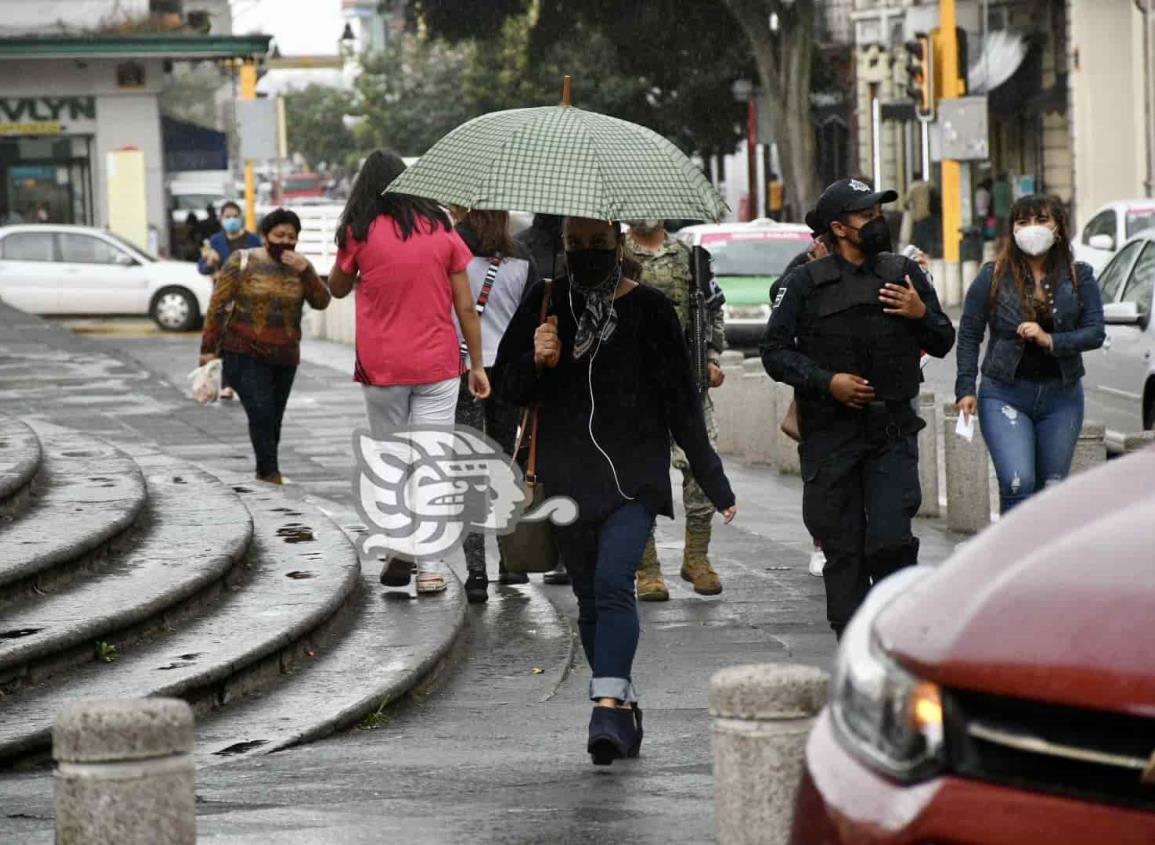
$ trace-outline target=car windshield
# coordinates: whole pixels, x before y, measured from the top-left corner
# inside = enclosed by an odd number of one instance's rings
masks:
[[[160,261],[159,258],[151,254],[144,249],[111,232],[105,231],[105,236],[112,240],[125,249],[136,255],[143,257],[149,261],[154,262]]]
[[[1138,208],[1129,209],[1126,218],[1126,237],[1129,238],[1139,232],[1149,228],[1155,227],[1155,207]]]
[[[749,238],[723,234],[703,237],[702,244],[712,254],[715,276],[779,276],[795,256],[807,248],[811,238],[805,235]]]

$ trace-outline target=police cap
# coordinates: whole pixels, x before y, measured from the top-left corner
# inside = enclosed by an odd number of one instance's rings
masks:
[[[824,233],[829,229],[831,223],[841,215],[846,213],[866,210],[876,205],[894,202],[898,199],[898,194],[894,190],[874,191],[870,185],[857,179],[843,179],[833,183],[826,188],[818,199],[815,209],[806,215],[805,221],[815,232]]]

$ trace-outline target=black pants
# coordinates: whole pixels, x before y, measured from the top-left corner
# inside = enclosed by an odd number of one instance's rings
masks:
[[[506,455],[512,455],[515,444],[517,427],[520,421],[519,410],[497,397],[496,393],[491,393],[490,398],[478,401],[470,393],[468,385],[468,375],[463,375],[456,408],[455,423],[459,425],[467,425],[495,440]],[[463,546],[468,572],[485,572],[486,566],[484,533],[471,533],[466,535]],[[492,368],[486,368],[487,374],[492,379]]]
[[[799,448],[804,482],[803,509],[804,523],[827,557],[824,572],[828,621],[839,636],[873,584],[900,569],[917,563],[919,545],[910,528],[922,500],[918,474],[917,417],[891,418],[868,423],[866,411],[860,420],[840,422],[816,432],[807,432]]]
[[[278,451],[281,435],[281,424],[297,367],[278,366],[244,354],[225,352],[222,357],[225,376],[238,395],[248,417],[250,438],[256,458],[256,474],[261,477],[269,477],[279,472]]]

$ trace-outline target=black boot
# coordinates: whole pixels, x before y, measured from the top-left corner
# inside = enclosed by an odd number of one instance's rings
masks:
[[[499,569],[499,583],[504,585],[519,584],[525,584],[529,582],[528,574],[521,572],[512,572],[507,570],[503,567]]]
[[[413,562],[397,557],[392,557],[385,560],[379,579],[382,585],[396,588],[409,586],[414,568]]]
[[[487,602],[488,596],[488,581],[487,574],[483,571],[470,571],[464,586],[467,601],[472,604]]]
[[[641,710],[635,705],[630,709],[614,707],[594,706],[590,722],[587,749],[595,766],[611,765],[614,760],[638,756],[642,739]]]

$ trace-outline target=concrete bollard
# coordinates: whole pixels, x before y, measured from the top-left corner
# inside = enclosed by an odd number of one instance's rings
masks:
[[[1155,444],[1155,431],[1146,431],[1125,436],[1124,441],[1124,452],[1127,454],[1146,448]]]
[[[778,413],[775,402],[774,383],[765,372],[761,359],[748,357],[743,364],[742,402],[737,409],[736,431],[738,442],[738,452],[747,463],[766,465],[775,463],[773,422]]]
[[[826,702],[829,676],[818,668],[790,664],[762,664],[725,668],[714,675],[710,683],[710,711],[713,721],[715,793],[717,842],[721,845],[774,845],[789,841],[797,790],[803,771],[806,739],[815,718]]]
[[[773,388],[776,399],[775,415],[770,422],[774,446],[774,465],[781,474],[801,475],[798,444],[781,431],[782,420],[794,398],[794,389],[788,385],[774,381]]]
[[[976,415],[974,440],[969,443],[955,432],[959,414],[953,403],[944,403],[943,408],[943,424],[945,443],[945,463],[947,494],[947,528],[952,531],[971,534],[976,533],[989,526],[991,519],[991,504],[989,458]]]
[[[194,765],[190,755],[194,739],[194,719],[189,704],[174,698],[77,701],[60,712],[53,729],[53,754],[58,764],[55,776],[56,842],[60,845],[190,845],[196,841]]]
[[[919,412],[926,425],[918,434],[919,463],[919,476],[922,501],[917,516],[936,519],[941,516],[941,506],[939,498],[938,433],[936,399],[933,391],[925,390],[920,392],[919,403]]]
[[[1100,466],[1106,462],[1105,427],[1101,422],[1084,422],[1076,444],[1071,470],[1072,475]]]

